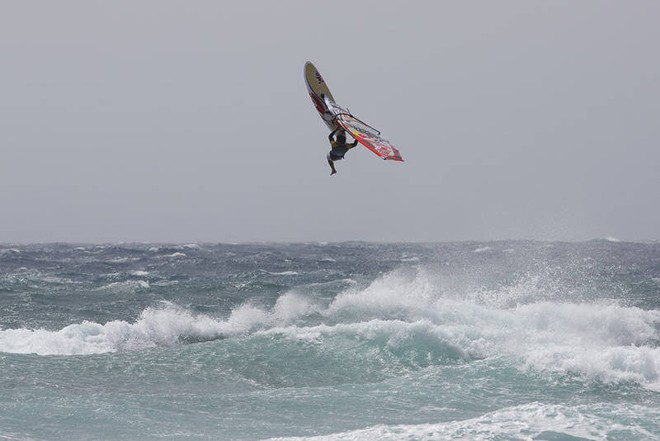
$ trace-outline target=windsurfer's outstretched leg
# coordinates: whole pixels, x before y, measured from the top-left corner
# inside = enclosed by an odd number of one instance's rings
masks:
[[[337,173],[337,172],[334,165],[334,162],[331,158],[329,153],[327,156],[327,160],[329,165],[331,168],[331,176]]]

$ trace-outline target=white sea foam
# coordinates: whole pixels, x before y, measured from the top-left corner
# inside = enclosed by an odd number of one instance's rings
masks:
[[[265,273],[270,275],[281,276],[290,276],[299,275],[299,273],[295,271],[288,271],[276,272],[272,272],[265,270],[262,269],[261,271]]]
[[[329,307],[328,314],[338,314],[342,312],[357,313],[364,318],[375,317],[380,317],[382,313],[395,313],[399,315],[408,311],[412,312],[425,310],[435,299],[435,287],[431,285],[430,280],[423,274],[411,274],[399,272],[391,272],[376,280],[364,290],[352,289],[338,295]]]
[[[468,440],[519,439],[523,440],[576,438],[583,439],[607,439],[610,432],[615,432],[622,428],[612,424],[611,419],[600,416],[594,413],[591,408],[583,406],[571,407],[552,404],[543,404],[538,402],[497,410],[476,418],[432,424],[404,425],[387,426],[381,425],[358,430],[321,436],[300,438],[275,438],[271,440],[299,440],[304,439],[316,441],[425,440],[431,441],[440,440]],[[625,427],[627,432],[638,439],[658,440],[660,438],[641,426],[630,424]],[[616,414],[636,412],[643,415],[660,415],[657,410],[633,405],[634,409],[608,409],[610,413]]]
[[[311,303],[301,294],[289,293],[279,299],[271,312],[261,311],[254,319],[261,322],[257,327],[253,321],[252,327],[260,332],[282,334],[293,339],[312,340],[340,335],[351,335],[365,339],[385,338],[388,345],[403,341],[421,333],[433,339],[440,345],[452,347],[467,358],[485,358],[505,356],[521,360],[520,368],[563,375],[568,374],[581,376],[586,379],[607,382],[634,381],[650,389],[660,390],[660,349],[653,342],[659,339],[657,328],[660,323],[660,311],[650,311],[604,303],[571,303],[541,302],[525,304],[512,308],[495,307],[492,302],[481,304],[472,300],[448,298],[421,272],[414,275],[396,272],[385,275],[363,290],[351,289],[338,296],[327,306]],[[321,315],[329,323],[303,326],[301,320],[314,314]],[[527,288],[537,286],[532,282]]]
[[[525,359],[525,367],[541,371],[576,374],[589,379],[607,382],[634,381],[654,390],[660,390],[660,349],[652,343],[658,337],[656,328],[660,321],[660,312],[608,305],[581,304],[577,305],[543,303],[521,307],[514,312],[514,325],[518,332],[510,338],[509,343],[501,345],[508,351]]]
[[[420,258],[416,256],[408,257],[407,256],[404,256],[401,258],[401,262],[419,262],[420,260]]]
[[[0,281],[6,281],[10,283],[28,283],[33,286],[37,286],[34,284],[74,285],[72,284],[80,284],[78,282],[65,278],[55,276],[55,275],[44,273],[38,270],[30,269],[23,267],[21,267],[14,272],[0,275]]]
[[[181,245],[182,250],[183,249],[190,249],[197,250],[201,249],[201,246],[199,244],[193,243],[189,243],[191,244],[187,244]]]
[[[24,437],[26,436],[7,432],[0,432],[0,440],[21,441],[33,440],[31,439],[33,438]]]
[[[123,321],[113,321],[103,324],[86,321],[82,323],[70,325],[58,331],[52,331],[40,329],[16,329],[0,330],[0,352],[15,353],[33,353],[41,355],[79,355],[123,351],[135,351],[158,346],[168,346],[187,340],[209,340],[242,335],[279,324],[286,324],[313,311],[316,307],[297,294],[289,293],[280,297],[271,312],[249,304],[235,308],[225,320],[215,318],[201,314],[194,314],[189,311],[169,303],[157,308],[147,308],[134,323]],[[114,289],[133,285],[126,282],[108,285]]]
[[[306,297],[295,292],[290,292],[280,297],[279,297],[273,309],[272,315],[273,317],[273,322],[279,324],[286,324],[291,323],[301,317],[305,317],[319,311],[320,307],[307,299]]]
[[[394,272],[385,275],[363,290],[351,289],[339,295],[327,308],[303,309],[302,314],[314,311],[334,322],[339,321],[343,324],[328,328],[317,327],[287,329],[288,334],[297,332],[306,339],[316,333],[345,332],[344,326],[354,322],[354,331],[395,326],[403,327],[428,326],[429,332],[443,342],[454,346],[470,357],[486,358],[504,355],[524,361],[520,368],[553,373],[578,375],[587,379],[608,382],[635,381],[650,389],[660,390],[660,350],[656,343],[659,339],[660,311],[651,311],[605,303],[568,303],[544,301],[530,302],[513,307],[501,307],[494,298],[484,302],[479,298],[454,298],[448,295],[421,270],[416,275]],[[504,304],[510,304],[511,297],[536,295],[543,297],[544,293],[535,293],[539,283],[533,280],[511,288],[504,288],[499,292],[507,298]]]
[[[149,272],[147,271],[139,270],[135,270],[129,272],[130,275],[140,277],[148,276],[149,274]]]
[[[109,291],[115,293],[120,293],[125,294],[130,293],[134,293],[144,289],[148,289],[150,286],[149,282],[142,280],[125,280],[127,281],[114,282],[103,286],[97,289],[100,291]]]
[[[204,315],[197,315],[170,304],[160,308],[147,308],[134,324],[124,321],[113,321],[103,324],[86,321],[82,323],[70,325],[58,331],[19,329],[0,330],[0,352],[17,353],[33,353],[41,355],[80,355],[124,351],[135,351],[158,346],[174,345],[182,339],[208,340],[247,331],[256,322],[262,322],[261,311],[254,312],[247,307],[239,308],[228,321],[220,321]]]
[[[168,258],[175,258],[173,259],[179,258],[183,258],[187,257],[185,253],[180,252],[176,252],[168,255],[164,255],[163,257]]]
[[[116,257],[112,259],[107,260],[107,263],[122,263],[133,262],[139,260],[139,258],[135,257],[128,257],[124,256],[122,257]]]
[[[498,292],[504,297],[528,296],[527,302],[511,305],[510,298],[500,304],[494,291],[492,297],[455,295],[422,269],[414,271],[396,271],[384,275],[362,290],[352,286],[329,303],[314,300],[302,292],[289,292],[281,296],[271,309],[248,303],[235,308],[225,319],[199,315],[172,305],[146,309],[134,323],[117,321],[101,324],[88,322],[71,325],[58,331],[18,329],[0,331],[0,351],[45,354],[88,354],[141,349],[180,342],[241,336],[252,334],[279,334],[291,339],[309,340],[351,336],[361,339],[375,339],[388,345],[414,344],[415,336],[424,336],[423,340],[444,347],[450,347],[467,358],[508,357],[521,369],[556,375],[577,375],[589,381],[616,382],[636,382],[649,389],[660,391],[660,348],[656,345],[659,339],[660,311],[646,310],[609,303],[572,303],[541,300],[529,301],[536,296],[543,297],[537,281],[520,282],[515,288],[505,287]],[[105,289],[131,292],[148,286],[146,281],[125,281],[107,285]]]

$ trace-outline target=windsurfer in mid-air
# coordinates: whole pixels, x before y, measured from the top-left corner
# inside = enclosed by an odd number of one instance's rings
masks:
[[[331,176],[337,173],[333,162],[343,159],[347,151],[358,144],[357,140],[350,144],[346,142],[346,133],[342,128],[338,128],[330,133],[329,138],[328,136],[331,146],[331,150],[326,157],[331,168]]]

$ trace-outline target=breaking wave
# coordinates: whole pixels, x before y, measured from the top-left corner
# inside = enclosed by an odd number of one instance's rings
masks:
[[[224,318],[196,313],[170,303],[145,309],[134,322],[114,321],[104,323],[84,322],[53,331],[42,329],[0,329],[0,351],[8,353],[32,353],[42,355],[80,355],[143,350],[148,348],[214,340],[276,337],[286,342],[312,342],[336,351],[346,346],[332,344],[338,340],[353,342],[358,349],[384,351],[399,357],[413,359],[412,366],[421,367],[504,357],[520,369],[559,375],[577,375],[588,380],[606,382],[636,382],[649,389],[660,390],[660,311],[621,306],[611,301],[572,302],[548,300],[548,293],[540,290],[537,281],[526,279],[487,294],[460,295],[448,290],[446,285],[422,270],[411,272],[395,271],[384,275],[364,288],[352,288],[325,302],[294,291],[282,294],[271,308],[248,303],[235,308]],[[510,302],[512,298],[525,298],[525,303]]]

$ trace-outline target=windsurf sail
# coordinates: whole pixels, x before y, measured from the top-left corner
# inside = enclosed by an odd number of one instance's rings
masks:
[[[311,62],[306,62],[304,74],[308,92],[319,114],[331,131],[341,127],[361,144],[384,160],[403,161],[401,154],[389,141],[382,137],[380,131],[370,126],[354,116],[347,110],[337,104],[322,76]]]
[[[326,99],[334,103],[334,99],[328,87],[320,73],[310,61],[305,64],[304,75],[309,95],[313,102],[318,113],[331,131],[335,129],[336,125],[333,120],[334,115],[329,110],[326,104]]]
[[[391,160],[403,162],[403,159],[399,151],[387,140],[382,137],[380,131],[370,126],[352,115],[348,110],[343,108],[326,96],[324,102],[325,106],[333,116],[332,120],[334,121],[336,125],[341,127],[360,143],[384,160]]]
[[[390,142],[382,137],[379,131],[376,130],[349,114],[341,114],[336,117],[337,123],[347,131],[351,136],[378,156],[385,160],[403,161],[401,154]]]

